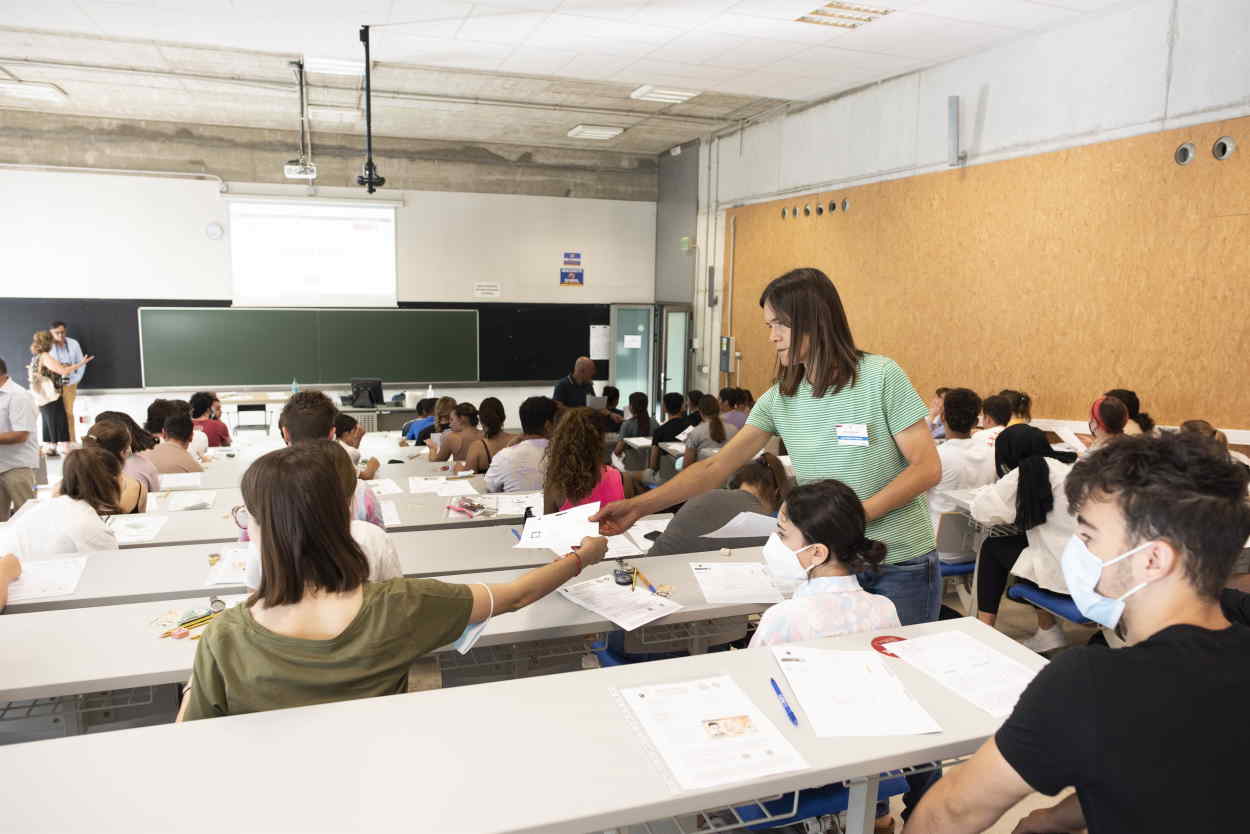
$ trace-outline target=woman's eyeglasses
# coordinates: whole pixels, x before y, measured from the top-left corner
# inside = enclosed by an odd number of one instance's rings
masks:
[[[250,514],[244,505],[239,505],[232,508],[231,513],[233,520],[240,529],[247,529],[250,521]]]

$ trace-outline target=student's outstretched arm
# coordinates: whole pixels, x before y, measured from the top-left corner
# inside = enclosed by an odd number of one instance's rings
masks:
[[[607,540],[600,537],[586,537],[575,552],[571,552],[542,567],[537,568],[510,582],[490,585],[490,595],[482,585],[470,585],[473,595],[473,606],[469,620],[470,624],[479,623],[491,616],[491,595],[493,595],[495,615],[521,609],[544,597],[577,575],[584,568],[602,561],[607,551]]]

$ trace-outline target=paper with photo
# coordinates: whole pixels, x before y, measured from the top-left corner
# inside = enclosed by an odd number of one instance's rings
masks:
[[[534,517],[542,517],[544,505],[543,495],[540,491],[530,493],[498,493],[485,495],[482,499],[486,505],[495,509],[497,514],[501,516],[523,516],[528,507]]]
[[[564,511],[545,515],[539,518],[527,518],[520,540],[514,547],[524,549],[543,548],[550,549],[559,554],[567,553],[585,538],[599,535],[598,524],[587,519],[599,511],[600,502],[592,502]]]
[[[382,501],[380,502],[384,525],[387,527],[397,526],[402,523],[397,506],[394,501]]]
[[[137,515],[111,516],[107,524],[113,531],[120,545],[150,542],[156,539],[160,531],[168,520],[168,516],[139,514]]]
[[[85,568],[87,556],[52,559],[29,559],[21,562],[22,574],[18,579],[9,584],[8,595],[8,603],[22,602],[34,599],[69,595],[74,593]]]
[[[559,593],[567,599],[629,631],[680,610],[683,606],[667,598],[630,585],[618,585],[611,573],[597,578],[559,588]]]
[[[635,718],[652,746],[666,765],[681,790],[694,790],[752,780],[771,775],[806,768],[806,762],[794,747],[731,677],[723,675],[689,681],[624,688],[618,690],[625,709]]]
[[[380,495],[384,495],[401,494],[403,491],[393,479],[382,479],[364,481],[374,492]]]
[[[819,737],[912,735],[941,732],[941,728],[928,712],[910,696],[903,685],[889,669],[883,656],[867,651],[835,651],[792,646],[776,646],[772,651],[815,735]]]
[[[889,651],[924,672],[955,693],[996,717],[1007,717],[1011,713],[1024,690],[1036,675],[1035,671],[962,632],[950,631],[904,640],[890,644]]]
[[[205,585],[246,585],[247,567],[249,552],[247,548],[235,548],[221,551],[219,560],[211,566]]]
[[[202,486],[202,473],[196,472],[192,473],[168,473],[160,475],[160,486],[161,490],[196,488]]]
[[[215,503],[217,492],[213,490],[201,490],[197,491],[178,491],[169,493],[164,503],[164,510],[169,511],[182,511],[206,509],[212,508]]]
[[[768,603],[782,602],[782,596],[763,563],[732,563],[697,562],[689,564],[706,601],[710,604]]]
[[[777,530],[777,518],[757,512],[741,512],[724,525],[713,532],[704,534],[705,538],[719,539],[724,538],[766,538]]]

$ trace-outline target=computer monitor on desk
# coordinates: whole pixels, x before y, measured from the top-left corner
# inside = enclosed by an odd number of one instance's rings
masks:
[[[378,378],[352,378],[350,382],[351,388],[351,406],[358,408],[369,408],[384,405],[384,398],[382,388],[382,380]]]

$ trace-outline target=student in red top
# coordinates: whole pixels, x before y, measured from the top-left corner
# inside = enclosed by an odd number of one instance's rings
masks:
[[[231,443],[229,431],[225,423],[220,420],[221,412],[221,404],[216,394],[211,392],[198,392],[192,396],[190,402],[192,414],[192,420],[195,428],[203,432],[207,436],[210,447],[229,447]]]

